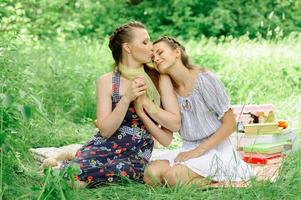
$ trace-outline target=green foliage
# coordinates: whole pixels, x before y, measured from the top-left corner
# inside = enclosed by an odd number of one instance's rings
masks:
[[[276,42],[265,40],[251,40],[246,37],[242,37],[237,39],[220,38],[219,40],[215,39],[208,39],[201,40],[198,44],[188,43],[188,49],[194,61],[217,72],[227,87],[230,91],[230,95],[234,104],[243,103],[255,103],[270,102],[274,103],[285,99],[293,94],[299,95],[301,87],[301,72],[300,63],[296,49],[300,48],[300,37],[291,37],[290,39]]]
[[[213,191],[181,186],[171,189],[162,187],[152,188],[132,183],[125,184],[121,186],[103,187],[96,190],[75,190],[68,187],[62,173],[49,170],[42,177],[38,172],[38,167],[27,149],[33,147],[60,146],[72,143],[83,143],[95,133],[92,122],[95,117],[95,81],[103,74],[111,70],[112,59],[108,47],[108,36],[116,26],[132,19],[138,19],[146,24],[153,38],[163,34],[178,36],[186,47],[192,61],[196,64],[210,69],[222,79],[229,93],[233,104],[256,103],[274,103],[277,109],[276,117],[287,119],[290,127],[300,127],[301,121],[301,63],[299,59],[301,48],[301,35],[291,31],[300,31],[301,24],[300,1],[274,1],[270,0],[260,1],[255,0],[247,1],[170,1],[132,0],[128,1],[116,0],[103,1],[85,0],[26,0],[22,1],[10,0],[1,0],[0,5],[0,53],[0,199],[85,199],[117,199],[196,199],[200,198],[211,199],[234,199],[238,198],[249,199],[272,199],[276,196],[282,199],[296,199],[300,186],[300,152],[291,155],[282,170],[280,178],[274,185],[268,182],[256,183],[244,190],[218,189]],[[179,146],[179,138],[175,138],[171,148]],[[68,173],[72,179],[73,169],[69,169]]]
[[[40,0],[42,1],[28,0],[21,1],[13,0],[3,0],[0,4],[2,9],[0,9],[1,24],[0,29],[3,32],[15,32],[25,34],[44,39],[58,37],[63,40],[83,36],[102,38],[111,34],[115,27],[124,23],[130,20],[139,20],[145,23],[153,37],[157,37],[160,35],[167,35],[179,36],[185,39],[197,38],[203,35],[208,37],[213,36],[241,36],[246,34],[251,38],[261,37],[268,38],[276,38],[285,36],[293,32],[297,32],[301,30],[301,3],[297,0],[285,1],[265,0],[261,1],[257,0],[247,0],[241,1],[235,0],[225,1],[195,0],[191,1],[175,0],[158,0],[154,1],[150,0],[133,1],[115,0],[104,1],[86,0]]]
[[[95,82],[97,78],[111,69],[112,60],[107,45],[108,41],[82,40],[62,41],[58,40],[46,41],[8,36],[1,39],[1,86],[0,99],[1,127],[0,142],[2,149],[0,184],[5,198],[14,194],[28,198],[46,198],[52,199],[64,197],[68,198],[80,193],[80,196],[110,198],[105,193],[109,190],[116,191],[116,196],[134,195],[133,198],[143,196],[148,193],[157,198],[181,198],[177,195],[184,193],[183,199],[195,198],[197,194],[206,197],[221,197],[225,195],[229,197],[252,195],[255,190],[259,197],[264,197],[264,191],[273,190],[273,194],[282,195],[281,191],[285,191],[285,184],[299,183],[293,168],[288,171],[292,174],[280,183],[281,187],[267,183],[255,185],[245,193],[234,190],[223,190],[214,194],[210,192],[200,194],[197,188],[178,188],[171,190],[164,188],[152,190],[144,186],[129,184],[124,186],[129,193],[123,193],[119,186],[99,189],[96,193],[73,191],[68,190],[66,184],[63,180],[62,175],[53,172],[47,175],[47,180],[39,176],[37,166],[28,151],[31,147],[54,146],[60,146],[72,143],[84,143],[94,132],[92,121],[95,115]],[[246,37],[236,38],[202,38],[197,41],[183,41],[193,62],[201,66],[205,66],[217,74],[223,81],[230,95],[233,104],[246,103],[274,103],[277,109],[276,117],[287,119],[290,127],[300,127],[301,121],[300,105],[301,81],[301,64],[298,58],[298,54],[301,50],[301,40],[299,35],[276,41],[269,41],[261,39],[251,40]],[[177,137],[171,147],[173,148],[179,145],[179,141]],[[137,193],[137,187],[141,189],[143,193]]]
[[[13,194],[19,196],[29,192],[21,189],[16,193],[12,188],[24,188],[25,184],[34,185],[40,179],[37,174],[38,170],[36,165],[28,151],[29,147],[50,146],[59,146],[69,144],[73,142],[85,142],[90,136],[94,132],[91,128],[91,124],[81,126],[73,123],[76,119],[69,119],[63,109],[66,101],[63,93],[61,99],[56,97],[58,96],[53,87],[52,96],[44,92],[48,89],[43,86],[52,86],[50,83],[55,81],[55,76],[50,75],[50,79],[44,76],[47,71],[42,68],[38,68],[35,64],[39,64],[44,62],[39,57],[33,58],[38,62],[34,62],[24,53],[33,46],[28,43],[25,45],[19,43],[24,41],[10,36],[2,37],[1,44],[1,53],[0,66],[1,70],[0,83],[0,121],[1,125],[0,138],[0,151],[1,155],[0,159],[1,163],[0,172],[0,195],[5,199]],[[63,106],[58,109],[58,105],[53,99],[60,101]],[[44,101],[44,97],[52,100]],[[86,118],[79,118],[84,122]],[[60,89],[60,84],[55,86]],[[26,47],[26,50],[20,47]],[[31,49],[33,54],[35,50]],[[30,180],[26,182],[25,178]],[[88,117],[89,115],[85,112]]]

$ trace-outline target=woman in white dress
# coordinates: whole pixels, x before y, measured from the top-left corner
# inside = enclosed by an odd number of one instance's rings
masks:
[[[229,136],[235,131],[236,125],[235,118],[226,92],[222,83],[214,74],[207,70],[195,67],[190,64],[184,47],[172,37],[163,37],[154,42],[154,53],[153,60],[158,71],[162,74],[167,74],[171,77],[180,109],[182,120],[181,128],[179,132],[183,142],[182,147],[160,156],[149,165],[145,173],[144,181],[149,185],[153,185],[159,182],[172,186],[178,183],[185,184],[204,182],[208,183],[208,179],[211,182],[246,181],[250,179],[253,175],[251,168],[242,160],[230,141]]]

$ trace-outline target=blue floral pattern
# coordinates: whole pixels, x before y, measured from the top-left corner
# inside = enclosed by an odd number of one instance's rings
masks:
[[[140,118],[138,117],[132,104],[131,103],[123,121],[118,130],[108,139],[102,137],[99,132],[87,143],[77,151],[75,158],[71,163],[77,163],[80,168],[79,174],[75,176],[75,179],[87,182],[90,187],[119,181],[124,177],[140,182],[142,182],[145,165],[148,164],[153,148],[153,140],[143,124]],[[116,72],[112,78],[113,84],[113,88],[112,107],[114,108],[121,98],[119,94],[120,77],[120,73]]]

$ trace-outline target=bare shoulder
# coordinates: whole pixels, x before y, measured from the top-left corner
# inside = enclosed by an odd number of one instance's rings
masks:
[[[98,78],[96,83],[97,89],[97,90],[102,91],[106,91],[106,93],[109,92],[107,93],[112,93],[112,80],[113,72],[109,72],[109,73],[104,74]]]
[[[97,83],[98,84],[111,82],[113,74],[113,72],[109,72],[109,73],[104,74],[98,78]]]
[[[169,75],[164,74],[160,74],[160,76],[159,83],[162,84],[170,84],[171,82],[171,77],[170,79]]]
[[[161,95],[165,95],[166,93],[170,94],[168,93],[173,92],[173,87],[171,79],[169,76],[170,75],[162,74],[160,75],[159,86],[159,91]]]
[[[197,76],[206,74],[211,71],[207,70],[209,69],[201,68],[194,68],[189,70],[192,72],[193,72],[194,75]]]

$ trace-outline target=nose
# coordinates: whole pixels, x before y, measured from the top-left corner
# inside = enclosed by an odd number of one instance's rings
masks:
[[[154,54],[152,50],[151,57],[152,62],[154,62]]]
[[[158,55],[154,53],[153,56],[153,61],[156,62],[159,60],[159,56]]]

